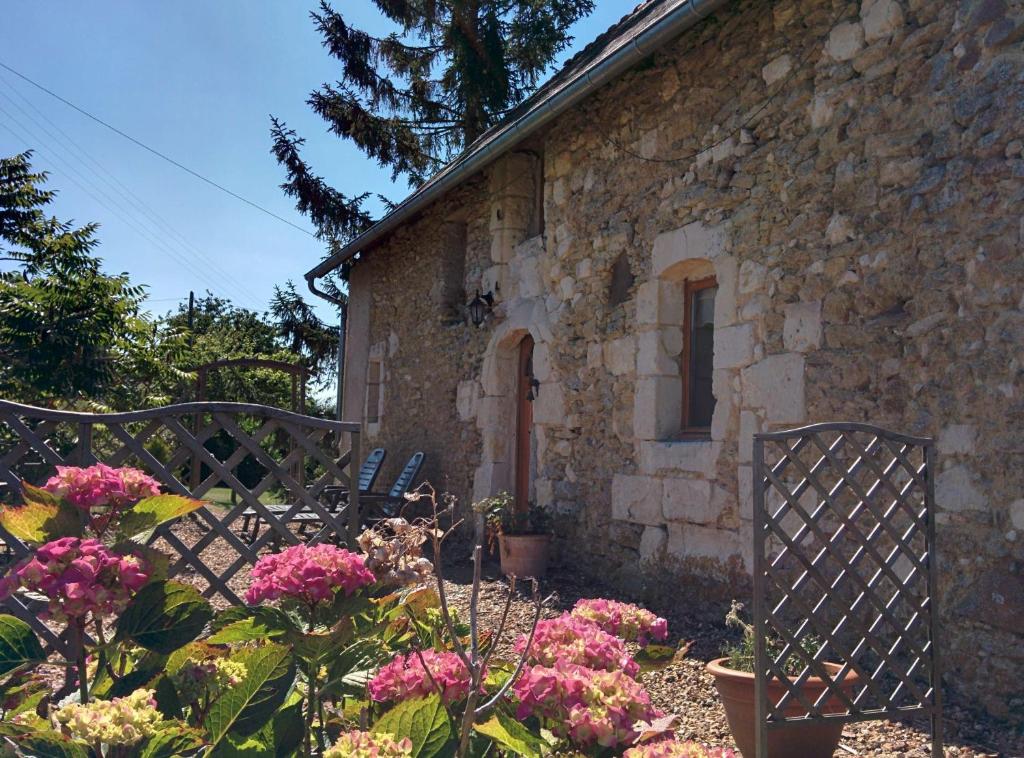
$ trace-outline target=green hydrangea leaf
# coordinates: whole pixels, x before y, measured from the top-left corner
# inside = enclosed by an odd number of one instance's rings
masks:
[[[26,489],[25,504],[19,507],[12,506],[0,508],[0,525],[14,536],[26,543],[41,544],[62,537],[82,535],[83,526],[80,514],[73,506],[55,498],[47,491],[31,488],[47,497],[36,499],[30,498],[28,489],[32,485],[25,485]]]
[[[46,655],[36,635],[27,623],[13,616],[5,614],[0,616],[0,677],[13,671],[41,663],[46,659]]]
[[[119,641],[130,639],[148,650],[159,653],[169,654],[195,639],[214,616],[213,609],[194,587],[185,584],[161,581],[152,582],[141,589],[122,614],[117,623],[115,639]]]
[[[428,697],[408,700],[397,705],[382,716],[373,727],[373,732],[391,734],[397,741],[407,737],[413,744],[412,755],[416,758],[431,758],[441,753],[453,738],[452,728],[439,696],[435,694]]]
[[[242,650],[232,655],[231,660],[241,662],[246,668],[246,676],[239,684],[226,691],[210,708],[204,720],[204,725],[208,732],[213,746],[218,746],[229,732],[244,737],[254,734],[262,728],[287,698],[295,676],[295,662],[289,647],[270,643],[260,647]]]
[[[501,748],[512,751],[514,755],[530,758],[540,758],[548,746],[541,736],[532,733],[521,723],[505,713],[498,712],[487,721],[473,726],[476,732],[491,739]]]
[[[119,535],[123,538],[131,538],[151,531],[161,525],[179,518],[204,506],[203,501],[172,494],[162,494],[141,500],[122,514],[118,528]]]

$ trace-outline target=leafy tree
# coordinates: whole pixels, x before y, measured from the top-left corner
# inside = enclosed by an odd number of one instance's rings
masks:
[[[165,369],[165,359],[154,345],[153,328],[141,311],[145,289],[131,284],[126,274],[108,275],[101,270],[101,259],[94,256],[96,223],[78,227],[45,214],[57,193],[43,188],[48,174],[31,170],[31,151],[0,160],[0,244],[0,260],[10,265],[0,272],[0,395],[24,402],[50,404],[90,400],[116,407],[135,403]]]
[[[341,63],[341,79],[333,84],[326,83],[311,94],[307,102],[328,124],[331,132],[354,143],[366,155],[391,170],[393,179],[404,175],[413,186],[422,182],[525,98],[554,57],[569,44],[568,26],[593,10],[593,0],[372,0],[373,5],[398,28],[386,37],[376,37],[349,25],[326,1],[311,15],[329,53]],[[305,163],[299,152],[304,141],[278,119],[272,118],[273,152],[289,176],[281,188],[296,200],[297,208],[311,219],[323,238],[346,241],[360,232],[372,221],[364,207],[367,194],[348,196],[332,188]]]
[[[290,353],[302,356],[311,375],[322,385],[335,376],[337,367],[336,360],[338,345],[338,328],[325,324],[297,291],[293,282],[289,280],[283,288],[276,286],[270,305],[270,313]]]
[[[195,370],[201,365],[219,360],[242,358],[259,358],[295,362],[296,357],[280,344],[276,327],[261,317],[257,312],[235,306],[230,301],[207,292],[205,296],[196,299],[191,329],[189,325],[188,305],[182,303],[176,312],[167,316],[162,325],[164,335],[180,335],[188,343],[183,355],[183,364],[191,373],[175,384],[172,394],[181,399],[194,398]],[[268,369],[244,369],[224,368],[208,373],[207,396],[211,399],[264,404],[285,408],[291,408],[289,376],[281,372]]]

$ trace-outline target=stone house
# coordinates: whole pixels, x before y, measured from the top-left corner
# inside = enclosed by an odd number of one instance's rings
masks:
[[[1024,702],[1018,679],[1024,670],[1024,197],[1024,7],[1019,0],[648,0],[578,54],[536,94],[374,227],[306,275],[310,281],[342,266],[349,282],[344,415],[364,422],[368,443],[387,447],[392,468],[423,449],[428,479],[467,502],[505,489],[556,511],[560,557],[636,593],[671,598],[697,584],[739,592],[751,569],[751,438],[754,433],[828,420],[866,421],[938,439],[938,518],[947,668],[951,687],[999,716],[1020,719]],[[493,308],[479,328],[471,323],[465,306],[479,294],[493,296]]]

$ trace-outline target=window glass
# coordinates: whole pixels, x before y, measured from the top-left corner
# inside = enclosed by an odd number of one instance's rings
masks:
[[[715,404],[712,388],[714,341],[714,303],[717,287],[713,279],[695,283],[688,289],[688,332],[687,336],[689,363],[686,377],[687,391],[686,417],[684,427],[692,429],[710,428]]]
[[[367,398],[366,423],[379,423],[380,417],[382,370],[381,361],[371,360],[368,365],[367,386]]]

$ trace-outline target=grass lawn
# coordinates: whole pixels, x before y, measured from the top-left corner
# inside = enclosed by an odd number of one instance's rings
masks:
[[[233,505],[231,497],[233,491],[228,487],[213,487],[203,497],[203,499],[215,506],[229,508]],[[259,499],[261,503],[268,504],[279,502],[280,498],[271,492],[265,492]]]

